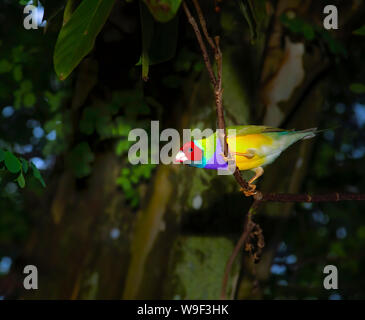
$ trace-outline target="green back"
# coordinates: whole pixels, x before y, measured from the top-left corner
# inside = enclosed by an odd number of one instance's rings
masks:
[[[278,132],[293,131],[291,130],[287,130],[268,126],[250,125],[245,125],[241,126],[233,126],[227,127],[227,133],[228,137],[231,136],[229,132],[229,130],[233,130],[232,129],[236,130],[236,136],[240,136],[252,134],[266,133],[271,132]]]

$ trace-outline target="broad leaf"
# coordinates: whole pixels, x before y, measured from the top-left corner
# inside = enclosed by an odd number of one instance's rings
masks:
[[[69,21],[64,24],[57,39],[54,55],[54,63],[56,73],[61,80],[66,79],[73,70],[90,51],[93,48],[96,37],[102,28],[106,21],[114,4],[115,0],[83,0],[82,2],[73,13]]]
[[[21,164],[17,157],[13,154],[11,152],[7,151],[4,155],[4,160],[6,168],[12,173],[16,173],[20,171],[21,169]]]
[[[0,61],[0,74],[10,72],[13,66],[8,60],[4,59],[3,59],[1,60]]]
[[[155,23],[153,38],[149,53],[150,57],[150,65],[161,63],[169,60],[173,58],[176,52],[177,43],[178,35],[178,17],[175,17],[174,19],[165,24]]]
[[[142,52],[140,61],[142,65],[142,78],[144,81],[148,81],[149,63],[150,65],[149,56],[149,52],[153,36],[154,30],[154,22],[152,18],[145,5],[140,2],[140,17],[141,21],[142,43]]]
[[[142,78],[146,81],[148,77],[149,66],[167,61],[174,57],[176,51],[178,35],[178,16],[166,23],[155,22],[152,16],[147,9],[145,5],[141,4],[140,9],[142,32],[142,52],[141,57],[137,65],[142,65]]]
[[[178,9],[179,9],[181,2],[181,0],[144,0],[145,3],[148,7],[153,16],[157,21],[162,22],[166,22],[172,19],[176,14]]]
[[[25,174],[28,172],[28,161],[26,159],[22,158],[20,158],[22,165],[22,169]]]
[[[41,183],[43,187],[46,187],[46,185],[37,167],[32,163],[31,162],[31,167],[33,172],[33,176]]]
[[[72,15],[72,14],[77,6],[78,2],[77,0],[68,0],[65,7],[64,12],[63,21],[63,25],[65,25],[70,19]]]
[[[24,173],[20,173],[20,174],[17,179],[18,185],[22,188],[26,187],[25,186],[25,180],[23,174]]]
[[[299,17],[291,17],[291,16],[287,14],[283,14],[280,18],[285,27],[287,27],[290,31],[294,33],[301,34],[308,40],[313,40],[315,37],[315,31],[313,26]]]

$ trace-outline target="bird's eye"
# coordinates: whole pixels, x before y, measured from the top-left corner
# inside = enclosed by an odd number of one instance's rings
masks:
[[[194,149],[190,148],[188,150],[190,153],[194,151],[192,150]]]

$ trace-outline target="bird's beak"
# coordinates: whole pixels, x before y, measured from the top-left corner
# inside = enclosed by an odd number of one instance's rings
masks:
[[[188,160],[188,159],[183,151],[179,151],[176,156],[175,159],[176,162],[184,163],[183,162]]]

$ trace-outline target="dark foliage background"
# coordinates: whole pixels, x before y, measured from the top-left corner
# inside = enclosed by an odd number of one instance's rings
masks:
[[[252,200],[243,196],[233,178],[194,168],[171,165],[130,165],[128,161],[128,131],[137,127],[149,129],[151,120],[160,120],[160,128],[215,128],[216,122],[212,91],[195,36],[181,9],[168,24],[154,21],[145,4],[138,1],[116,1],[91,50],[66,80],[61,81],[55,72],[53,59],[56,43],[64,18],[65,1],[56,2],[43,0],[42,4],[47,25],[36,30],[24,30],[23,1],[1,1],[0,10],[0,148],[40,170],[32,169],[10,172],[2,160],[0,170],[0,298],[127,299],[135,298],[218,299],[225,265],[242,230],[244,217]],[[211,35],[220,35],[223,58],[224,107],[227,124],[261,124],[300,129],[315,127],[330,129],[314,139],[293,146],[268,168],[258,184],[259,189],[268,192],[314,193],[341,192],[365,192],[365,64],[364,20],[365,6],[363,1],[332,1],[339,11],[339,30],[326,31],[323,27],[323,9],[327,2],[286,0],[270,1],[207,1],[200,1]],[[266,204],[253,218],[263,229],[266,245],[259,264],[253,264],[246,251],[241,253],[232,270],[228,288],[229,297],[242,299],[365,299],[364,249],[365,233],[364,204],[359,201],[315,204]],[[37,265],[39,274],[39,290],[23,290],[23,267],[28,264]],[[329,264],[336,265],[339,273],[339,290],[325,290],[323,268]],[[142,80],[142,67],[137,65],[143,49],[148,51],[150,62],[147,82]],[[143,24],[147,26],[154,24],[154,32],[149,49],[141,35]],[[24,187],[19,178],[19,171],[24,175]]]

